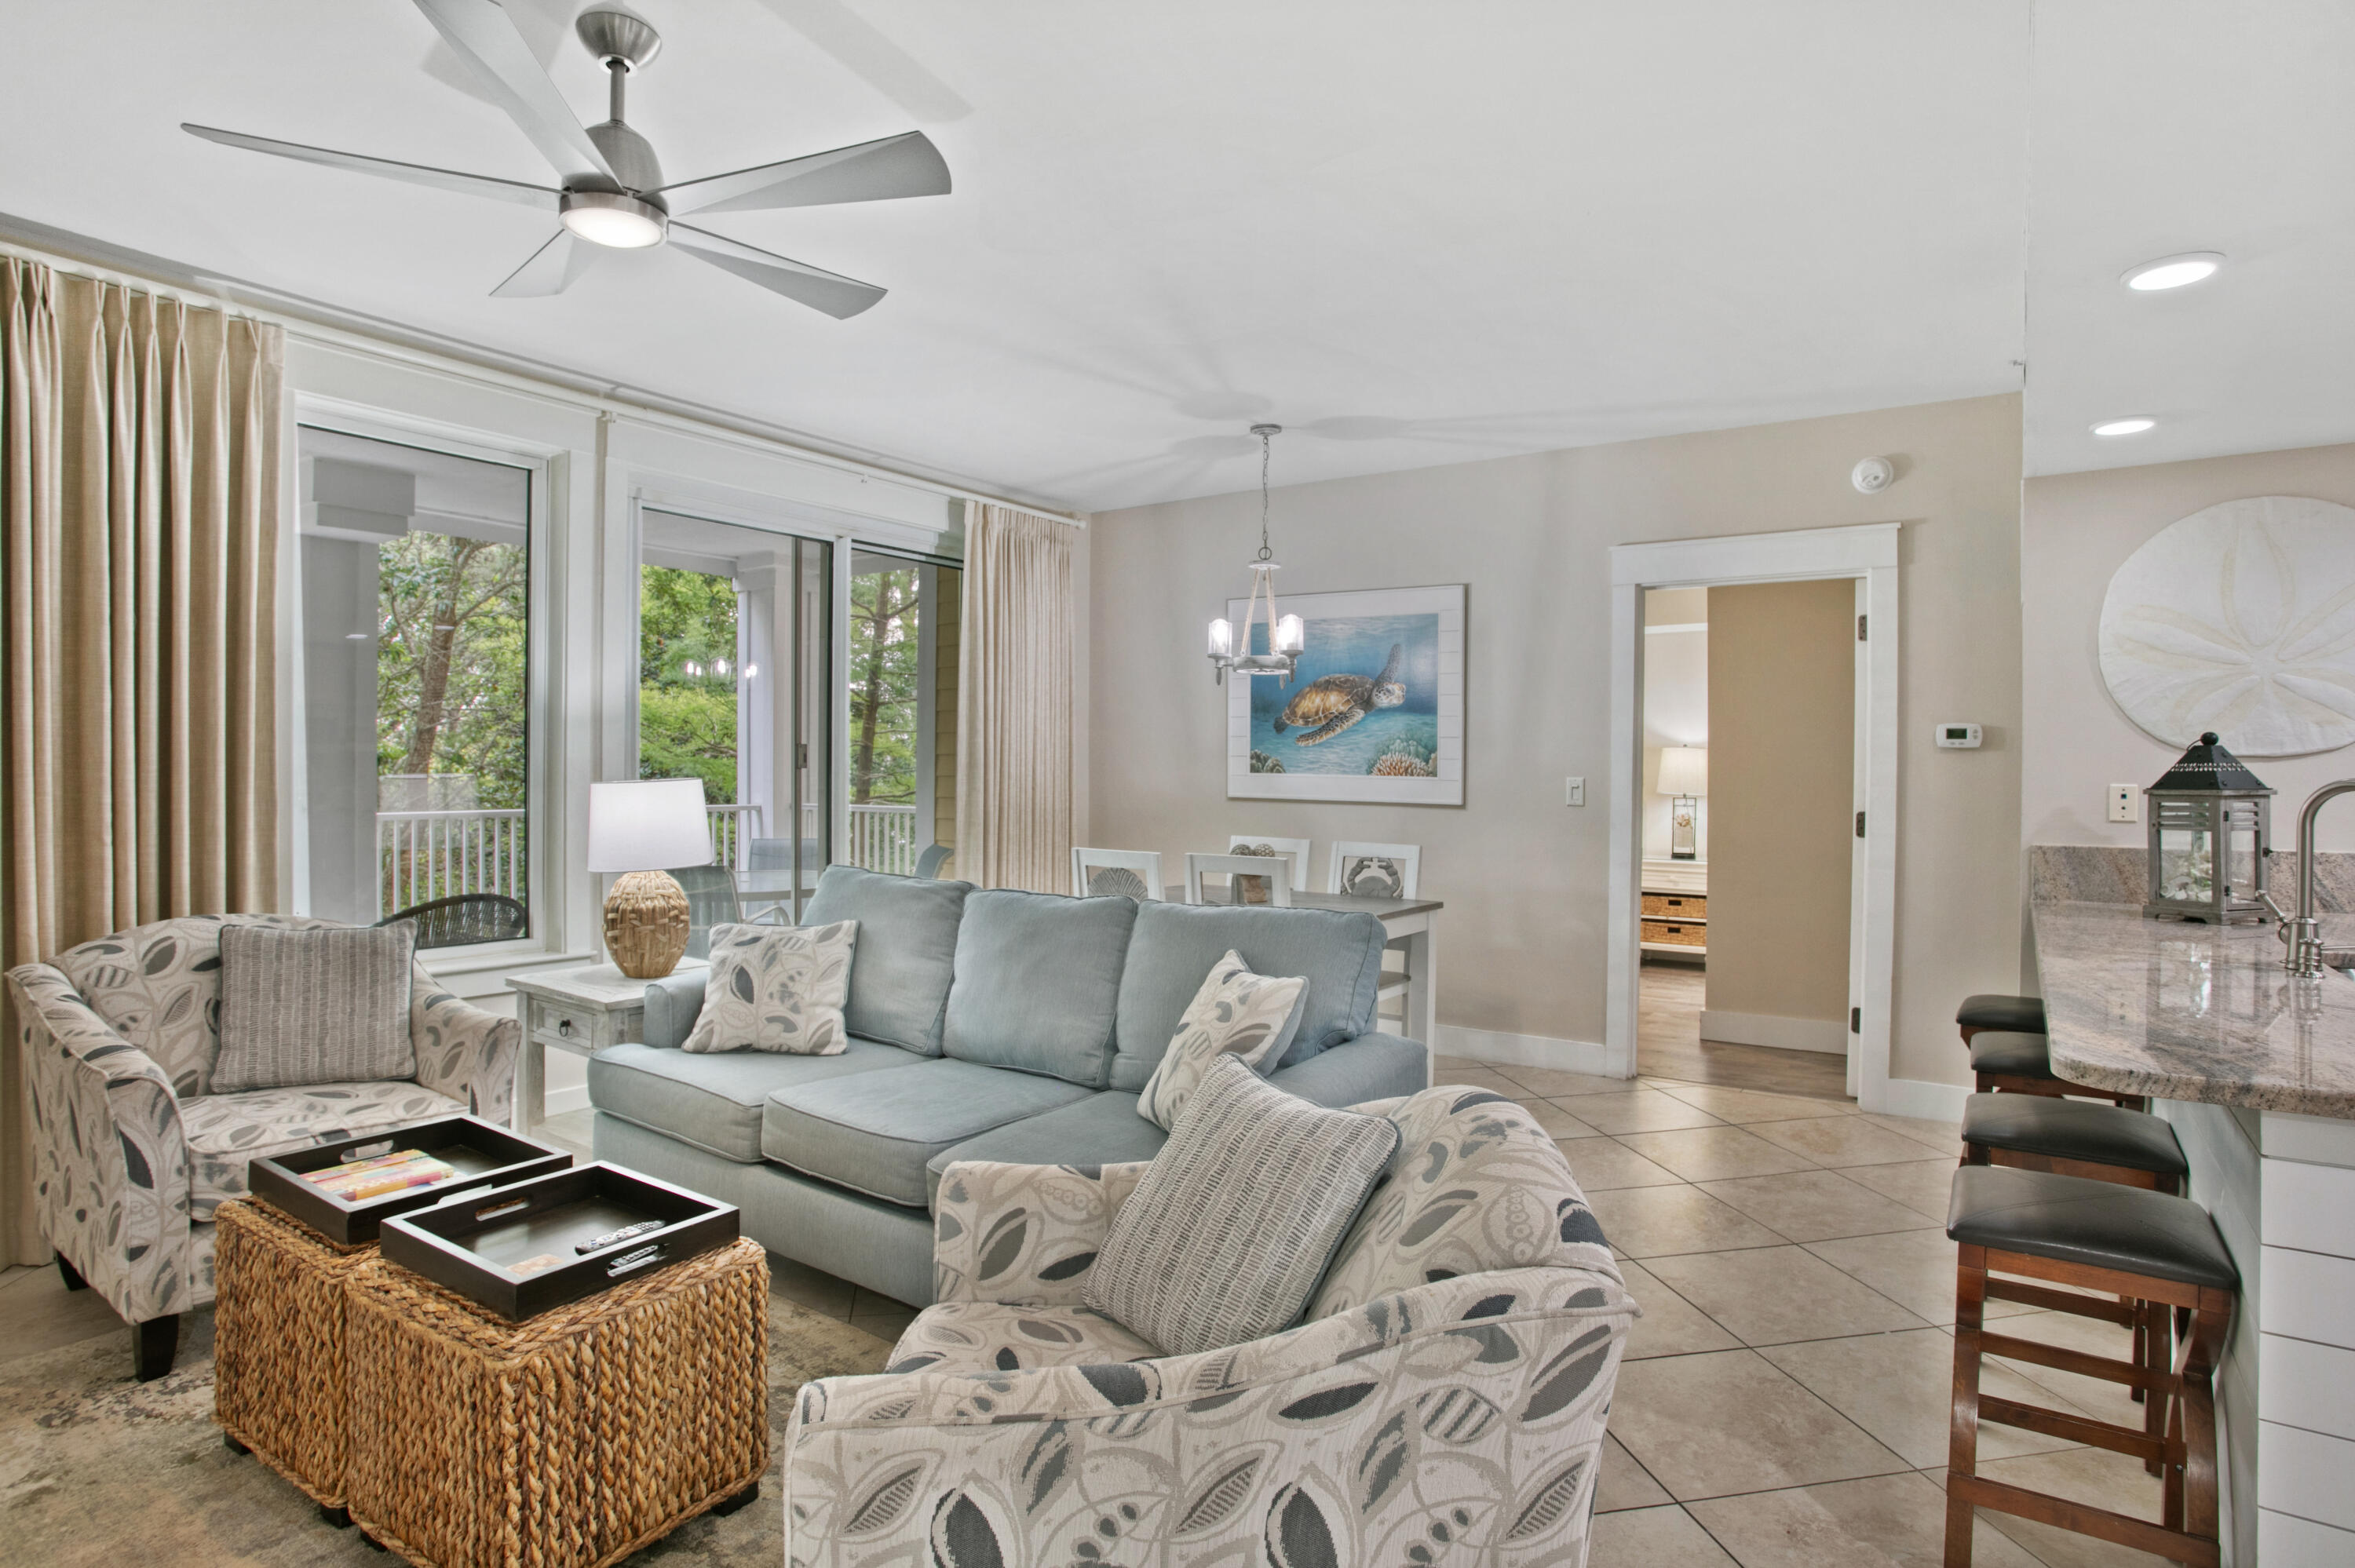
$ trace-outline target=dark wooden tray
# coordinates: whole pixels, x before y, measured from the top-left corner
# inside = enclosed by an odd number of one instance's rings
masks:
[[[571,1154],[471,1116],[454,1116],[325,1142],[293,1153],[249,1161],[249,1190],[253,1196],[346,1246],[377,1241],[380,1224],[388,1216],[433,1205],[454,1194],[564,1170],[572,1163]],[[460,1175],[436,1185],[409,1189],[353,1202],[334,1197],[303,1177],[320,1169],[409,1148],[420,1149],[456,1167]]]
[[[659,1268],[730,1245],[741,1234],[738,1208],[610,1163],[599,1162],[477,1192],[392,1219],[381,1230],[382,1256],[515,1322],[579,1300]],[[661,1227],[585,1255],[576,1253],[576,1245],[629,1224],[656,1220]],[[561,1261],[538,1272],[520,1274],[508,1266],[552,1254]]]

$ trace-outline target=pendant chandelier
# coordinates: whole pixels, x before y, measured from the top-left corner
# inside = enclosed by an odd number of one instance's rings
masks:
[[[1273,558],[1268,533],[1270,440],[1283,429],[1275,424],[1252,425],[1251,432],[1262,440],[1262,540],[1256,557],[1246,565],[1252,575],[1251,597],[1240,632],[1224,618],[1213,619],[1209,627],[1208,655],[1214,667],[1214,681],[1220,684],[1229,669],[1246,675],[1273,675],[1288,684],[1305,645],[1305,627],[1297,614],[1278,614],[1273,574],[1281,567]],[[1252,652],[1252,627],[1260,618],[1263,596],[1269,652]]]

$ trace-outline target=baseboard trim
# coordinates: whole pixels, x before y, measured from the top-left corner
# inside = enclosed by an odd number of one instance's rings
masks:
[[[1945,1122],[1959,1122],[1973,1087],[1969,1086],[1934,1081],[1892,1078],[1886,1082],[1887,1103],[1878,1108],[1885,1114]]]
[[[587,1086],[583,1084],[566,1087],[546,1089],[543,1097],[545,1118],[589,1108],[591,1104]]]
[[[1844,1021],[1817,1020],[1704,1010],[1700,1014],[1700,1038],[1704,1041],[1846,1055],[1849,1038]]]
[[[1507,1065],[1545,1068],[1609,1076],[1606,1047],[1601,1043],[1487,1030],[1442,1023],[1438,1028],[1437,1054]]]

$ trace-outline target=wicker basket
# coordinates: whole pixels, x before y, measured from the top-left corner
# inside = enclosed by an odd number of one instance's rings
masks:
[[[378,1257],[350,1278],[347,1298],[352,1454],[346,1489],[351,1519],[379,1543],[428,1568],[600,1568],[638,1550],[700,1512],[748,1501],[767,1462],[767,1263],[760,1245],[742,1240],[571,1305],[514,1324]]]
[[[225,1202],[216,1212],[216,1421],[228,1435],[330,1511],[343,1508],[348,1446],[346,1352],[346,1282],[376,1259],[377,1245],[341,1246],[274,1208],[248,1200]]]

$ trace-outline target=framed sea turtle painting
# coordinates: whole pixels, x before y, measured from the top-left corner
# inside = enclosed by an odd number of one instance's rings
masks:
[[[1280,609],[1304,618],[1305,645],[1295,678],[1229,677],[1229,798],[1456,806],[1463,803],[1465,585],[1285,595]],[[1253,627],[1253,652],[1265,651],[1264,624]],[[1246,605],[1230,600],[1228,617],[1241,625]]]

